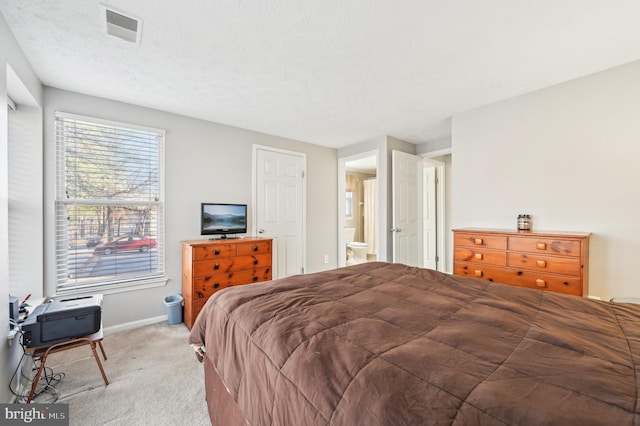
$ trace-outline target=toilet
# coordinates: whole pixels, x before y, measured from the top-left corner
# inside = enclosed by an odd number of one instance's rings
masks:
[[[346,265],[352,265],[367,262],[367,258],[368,244],[364,242],[359,242],[353,241],[355,237],[355,228],[345,228],[345,241],[347,248],[346,252],[347,256]]]

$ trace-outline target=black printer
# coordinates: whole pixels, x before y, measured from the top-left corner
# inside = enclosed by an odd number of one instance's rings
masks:
[[[102,295],[97,295],[74,297],[57,297],[47,298],[45,302],[35,308],[22,323],[23,343],[26,347],[33,347],[50,345],[74,338],[88,336],[99,331],[101,327],[101,311]]]

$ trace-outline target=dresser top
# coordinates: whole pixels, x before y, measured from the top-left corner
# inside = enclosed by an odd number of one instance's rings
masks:
[[[510,229],[488,228],[482,228],[470,227],[468,228],[460,228],[451,230],[454,232],[480,232],[486,234],[495,234],[517,236],[527,236],[540,237],[544,236],[551,237],[562,237],[585,238],[589,237],[591,233],[583,232],[557,231],[535,230],[524,230]]]
[[[220,238],[210,239],[188,240],[181,241],[181,243],[191,245],[200,245],[223,244],[228,244],[247,243],[265,241],[271,241],[273,238],[253,237],[238,237],[236,238],[228,238],[224,239]]]

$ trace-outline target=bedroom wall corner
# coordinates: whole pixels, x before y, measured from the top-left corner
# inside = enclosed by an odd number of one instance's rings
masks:
[[[640,169],[637,164],[640,153],[640,121],[638,115],[640,104],[640,61],[637,61],[457,115],[453,119],[452,160],[453,164],[452,223],[454,227],[489,227],[515,229],[517,215],[524,212],[532,215],[534,229],[591,232],[589,266],[589,295],[607,300],[612,297],[638,297],[640,293],[636,284],[635,257],[640,248],[640,222],[637,217],[640,206],[640,192],[635,189],[634,183],[640,181]]]
[[[337,150],[313,145],[308,145],[309,151],[307,155],[307,221],[306,225],[307,231],[307,272],[312,273],[335,268],[338,264],[338,241],[337,230],[338,222],[337,215],[326,213],[337,211],[337,190],[338,186],[337,177]],[[329,258],[329,263],[325,264],[323,259],[326,254]]]

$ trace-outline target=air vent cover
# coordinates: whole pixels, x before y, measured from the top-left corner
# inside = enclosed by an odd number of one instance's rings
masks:
[[[140,44],[142,25],[142,20],[133,17],[127,14],[108,8],[101,4],[104,19],[103,24],[103,29],[106,34],[113,36],[132,43]]]

